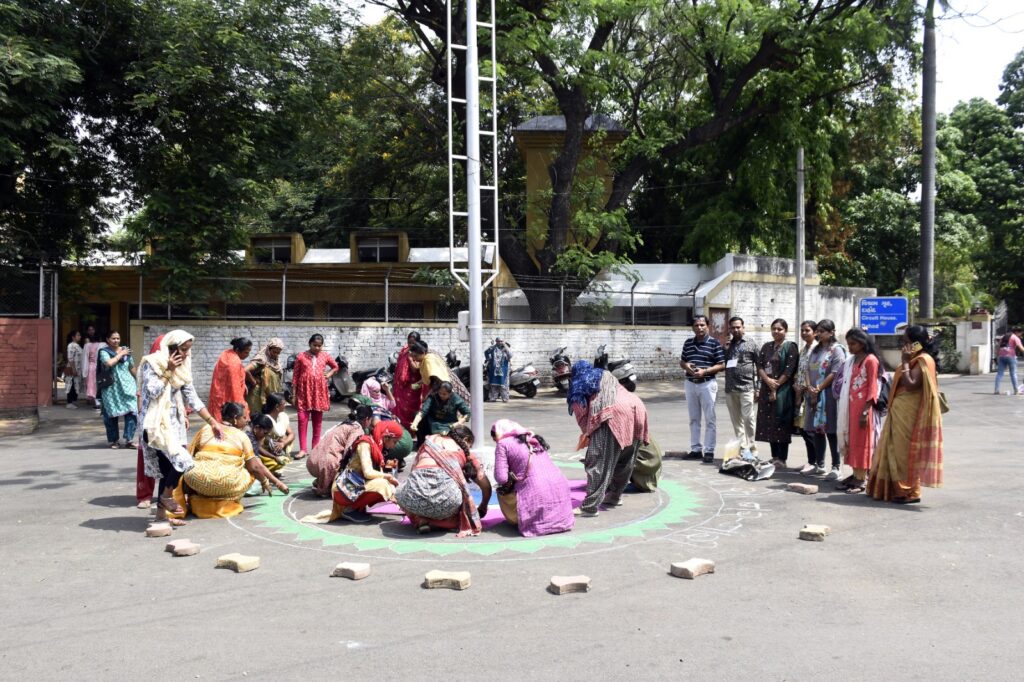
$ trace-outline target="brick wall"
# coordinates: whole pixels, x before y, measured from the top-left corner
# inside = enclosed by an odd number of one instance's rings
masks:
[[[0,410],[16,410],[49,405],[52,399],[52,369],[53,364],[52,349],[52,321],[48,319],[26,318],[0,318],[0,352],[6,361],[0,364]]]

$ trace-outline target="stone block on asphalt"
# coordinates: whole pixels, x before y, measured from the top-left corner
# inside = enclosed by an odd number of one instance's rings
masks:
[[[238,573],[251,571],[259,567],[260,563],[260,557],[243,555],[238,553],[231,553],[217,558],[216,568],[228,568]]]
[[[580,592],[589,592],[591,579],[587,576],[583,575],[576,575],[574,576],[553,576],[548,587],[548,591],[556,595]]]
[[[186,539],[179,539],[170,542],[165,546],[165,551],[172,553],[176,557],[192,556],[198,554],[201,546]]]
[[[823,525],[806,524],[801,530],[799,534],[799,539],[803,540],[823,542],[826,536],[831,532],[830,527]]]
[[[800,483],[789,483],[785,488],[789,491],[800,493],[806,495],[811,495],[815,494],[819,491],[819,487],[815,485]]]
[[[426,573],[424,581],[422,586],[426,589],[443,589],[464,590],[469,588],[470,584],[470,573],[465,571],[447,571],[433,570]]]
[[[693,579],[704,574],[714,573],[715,569],[715,564],[713,561],[701,558],[692,558],[684,562],[679,562],[671,564],[670,571],[673,576],[689,579]]]
[[[331,575],[333,577],[341,577],[353,580],[360,580],[369,577],[371,570],[370,564],[364,563],[344,562],[337,565]]]
[[[146,537],[164,537],[172,535],[172,528],[170,524],[171,523],[163,522],[150,523],[145,532]]]

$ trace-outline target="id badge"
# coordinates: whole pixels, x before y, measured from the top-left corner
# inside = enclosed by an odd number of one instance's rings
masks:
[[[738,364],[738,359],[733,358],[735,359],[729,359],[726,364],[726,368],[729,369],[736,368]]]

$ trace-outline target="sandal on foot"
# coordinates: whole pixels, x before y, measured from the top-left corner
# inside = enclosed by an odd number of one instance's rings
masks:
[[[845,494],[857,494],[865,492],[866,488],[865,483],[861,482],[856,483],[845,487]]]
[[[921,498],[898,497],[891,500],[897,504],[913,504],[920,503]]]
[[[165,512],[169,512],[172,514],[184,514],[185,512],[178,503],[178,501],[173,498],[160,498],[160,501],[157,503],[157,507]]]

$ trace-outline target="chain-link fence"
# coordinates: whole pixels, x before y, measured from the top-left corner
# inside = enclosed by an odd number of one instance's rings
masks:
[[[54,305],[54,291],[56,274],[51,270],[43,268],[32,270],[7,267],[1,267],[0,272],[0,317],[32,317],[41,318],[52,317]]]
[[[219,279],[218,288],[235,291],[232,300],[220,303],[157,303],[146,300],[159,294],[155,288],[140,280],[139,300],[129,305],[129,316],[134,319],[198,319],[205,318],[300,321],[315,320],[391,323],[454,322],[468,304],[468,294],[459,284],[445,285],[378,280],[336,280],[292,278],[285,274],[278,278]],[[563,286],[486,287],[483,293],[483,316],[486,323],[628,325],[682,326],[690,324],[693,306],[693,291],[663,291],[658,284],[642,281],[627,288]]]

